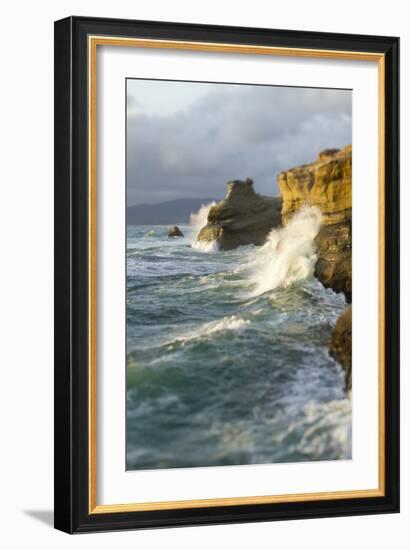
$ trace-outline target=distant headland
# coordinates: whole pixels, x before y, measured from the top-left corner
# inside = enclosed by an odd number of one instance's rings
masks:
[[[189,223],[191,213],[196,211],[203,205],[215,201],[215,198],[186,198],[182,199],[177,199],[154,204],[141,204],[127,207],[127,225],[171,225]]]

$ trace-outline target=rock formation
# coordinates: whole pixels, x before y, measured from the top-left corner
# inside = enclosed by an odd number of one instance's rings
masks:
[[[284,224],[303,204],[316,205],[322,211],[322,224],[316,239],[317,253],[318,257],[315,268],[315,275],[324,286],[345,294],[347,302],[351,302],[352,294],[352,147],[348,146],[342,149],[328,149],[319,154],[316,162],[298,167],[279,174],[278,181],[283,199],[282,220]],[[350,390],[352,385],[352,311],[350,305],[340,317],[333,332],[329,350],[330,354],[342,365],[346,372],[346,389]]]
[[[181,230],[176,226],[171,226],[168,232],[168,237],[182,237],[184,236]]]
[[[282,222],[286,223],[291,216],[304,204],[319,206],[322,213],[322,225],[316,240],[318,258],[315,269],[315,275],[324,286],[338,292],[344,292],[347,302],[351,302],[352,286],[352,266],[351,262],[352,232],[351,218],[352,206],[352,154],[351,145],[340,150],[336,149],[329,149],[320,153],[315,163],[300,166],[279,174],[278,181],[283,200],[282,211]]]
[[[246,181],[236,180],[227,183],[227,196],[211,208],[208,215],[207,225],[200,230],[197,239],[201,241],[217,241],[220,249],[225,250],[232,249],[238,246],[251,244],[262,245],[271,229],[281,224],[281,199],[277,197],[268,197],[257,194],[254,190],[253,181],[247,177]]]
[[[338,320],[332,334],[329,350],[331,356],[341,364],[346,373],[346,389],[351,391],[352,385],[352,307],[348,306]]]

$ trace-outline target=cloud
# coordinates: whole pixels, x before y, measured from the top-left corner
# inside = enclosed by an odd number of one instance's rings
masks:
[[[141,103],[137,106],[138,85],[133,86],[133,95],[128,113],[127,170],[128,204],[159,202],[176,198],[213,196],[218,199],[225,195],[225,181],[238,178],[253,177],[257,192],[273,195],[278,193],[276,178],[278,172],[313,160],[319,151],[326,148],[343,146],[351,142],[351,91],[262,86],[216,85],[209,87],[208,93],[184,109],[168,114],[162,112],[160,104],[167,101],[167,82],[150,81],[159,103],[157,114],[146,114]],[[180,83],[180,94],[188,93],[193,84]]]

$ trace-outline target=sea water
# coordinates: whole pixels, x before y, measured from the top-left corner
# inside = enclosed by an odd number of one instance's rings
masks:
[[[209,207],[192,216],[190,225],[180,225],[184,238],[168,238],[167,226],[127,226],[127,469],[142,469],[351,459],[351,402],[344,390],[344,376],[341,368],[328,354],[331,331],[346,305],[343,295],[324,288],[313,276],[316,258],[314,240],[320,225],[320,212],[313,208],[302,209],[284,229],[273,230],[262,247],[246,246],[230,251],[220,251],[215,243],[196,243],[197,232],[205,223]]]

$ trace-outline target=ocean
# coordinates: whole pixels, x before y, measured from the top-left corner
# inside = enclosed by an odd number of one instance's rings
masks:
[[[346,305],[344,296],[322,286],[313,276],[315,257],[314,239],[320,224],[320,213],[313,208],[301,210],[284,229],[273,231],[263,247],[248,246],[229,251],[219,251],[214,243],[195,243],[196,234],[205,221],[208,208],[204,208],[191,218],[191,225],[179,225],[185,237],[168,238],[168,226],[127,226],[127,470],[340,460],[351,459],[351,400],[344,390],[343,369],[327,354],[331,331]]]

